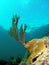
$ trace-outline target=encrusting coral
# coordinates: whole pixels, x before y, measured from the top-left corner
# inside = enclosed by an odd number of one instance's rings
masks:
[[[44,37],[40,39],[34,39],[28,42],[27,44],[25,44],[25,48],[27,48],[28,49],[28,53],[30,54],[26,58],[24,58],[24,60],[21,61],[21,63],[19,65],[24,65],[23,63],[26,63],[26,65],[42,65],[41,63],[45,60],[42,60],[43,58],[46,58],[46,56],[48,55],[48,58],[49,58],[49,52],[48,51],[49,51],[48,47],[49,48],[49,46],[47,46],[49,44],[49,38],[48,37],[45,37],[45,38]],[[38,62],[39,64],[37,64]],[[47,43],[45,44],[45,43]],[[47,47],[46,47],[47,46]],[[27,53],[27,52],[26,52]],[[26,61],[25,60],[26,60]],[[24,62],[25,61],[25,62]]]
[[[35,61],[37,60],[35,58],[39,56],[42,52],[46,50],[44,43],[44,41],[42,40],[36,39],[38,40],[34,39],[36,40],[31,40],[30,43],[29,41],[27,45],[26,43],[26,48],[29,50],[30,54],[29,58],[28,56],[27,64],[31,64]]]

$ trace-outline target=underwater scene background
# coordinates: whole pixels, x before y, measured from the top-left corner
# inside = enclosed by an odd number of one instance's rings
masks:
[[[38,39],[44,37],[44,36],[49,36],[49,0],[0,0],[0,59],[6,59],[7,60],[8,58],[13,57],[17,58],[18,57],[20,56],[22,59],[27,51],[27,52],[28,55],[28,51],[27,48],[25,48],[23,44],[24,43],[24,40],[26,43],[29,42],[30,40],[32,40],[32,39]],[[17,25],[17,28],[16,28],[17,30],[16,31],[18,32],[18,38],[21,40],[18,40],[17,38],[15,39],[15,33],[13,34],[13,31],[15,31],[14,25],[15,26],[15,23],[12,23],[13,21],[15,22],[16,21],[17,22],[18,21],[18,25],[16,24]],[[25,34],[25,36],[21,39],[21,33],[24,35]],[[12,34],[13,36],[11,36],[11,28],[12,28]],[[17,18],[18,15],[20,18],[19,19]],[[22,32],[20,33],[20,31],[23,31],[23,33]],[[27,27],[25,27],[25,23]],[[10,34],[9,34],[9,31],[10,31]],[[14,21],[14,19],[16,20]],[[14,27],[14,30],[13,30]],[[14,18],[14,19],[13,18]],[[18,20],[17,19],[18,19]],[[23,28],[23,29],[22,29]],[[23,40],[23,41],[22,41]],[[26,40],[26,41],[25,40]],[[21,43],[22,42],[22,43]],[[17,65],[18,65],[18,64]]]

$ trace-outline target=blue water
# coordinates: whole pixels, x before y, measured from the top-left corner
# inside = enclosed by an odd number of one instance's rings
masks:
[[[10,26],[11,26],[11,22],[12,16],[16,14],[20,16],[20,20],[18,26],[19,28],[22,22],[23,25],[24,24],[26,23],[28,27],[27,31],[31,31],[29,30],[33,27],[38,28],[49,23],[49,0],[0,0],[0,27],[1,25],[4,29],[9,30]]]

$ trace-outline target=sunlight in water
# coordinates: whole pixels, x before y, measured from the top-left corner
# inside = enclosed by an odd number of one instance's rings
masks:
[[[22,5],[22,7],[27,5],[30,1],[31,0],[20,0],[20,5]]]

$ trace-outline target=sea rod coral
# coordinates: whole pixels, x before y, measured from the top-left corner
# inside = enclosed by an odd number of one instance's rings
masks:
[[[14,17],[13,15],[12,22],[12,27],[10,29],[9,34],[12,36],[18,41],[23,44],[26,42],[25,34],[27,27],[26,23],[25,25],[24,23],[24,30],[22,25],[21,23],[20,30],[18,28],[18,22],[20,18],[20,17],[15,15]],[[20,39],[19,37],[20,35]]]

